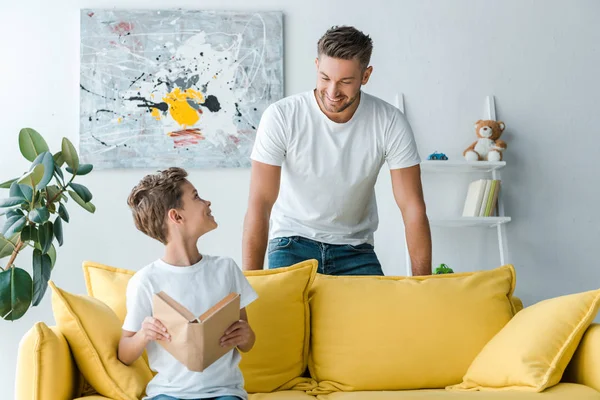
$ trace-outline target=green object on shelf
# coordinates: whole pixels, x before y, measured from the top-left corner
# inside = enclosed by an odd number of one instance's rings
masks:
[[[447,274],[454,273],[454,271],[449,267],[445,264],[440,264],[440,266],[435,269],[434,274]]]

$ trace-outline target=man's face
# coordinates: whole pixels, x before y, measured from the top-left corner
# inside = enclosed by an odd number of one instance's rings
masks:
[[[361,85],[366,84],[372,71],[372,66],[363,71],[358,60],[354,59],[350,60],[345,60],[322,55],[316,59],[317,73],[317,94],[324,109],[330,113],[341,113],[353,104],[359,96]]]

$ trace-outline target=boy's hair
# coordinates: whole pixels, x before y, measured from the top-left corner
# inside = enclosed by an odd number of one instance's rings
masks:
[[[142,232],[151,237],[158,240],[163,244],[167,244],[167,235],[166,218],[169,210],[175,208],[181,208],[182,204],[182,184],[186,182],[187,173],[183,168],[172,167],[165,170],[145,176],[132,190],[127,200],[128,205],[131,209],[136,227]]]
[[[348,26],[334,26],[323,35],[318,42],[318,56],[325,55],[329,57],[347,60],[356,59],[358,60],[363,70],[367,68],[370,62],[373,46],[371,38],[355,28]]]

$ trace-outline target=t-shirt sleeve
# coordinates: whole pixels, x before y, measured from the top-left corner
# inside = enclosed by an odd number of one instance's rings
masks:
[[[251,159],[260,162],[271,165],[280,166],[283,164],[287,150],[287,133],[282,113],[276,105],[271,104],[264,112],[261,118],[257,132],[251,155]]]
[[[403,113],[398,110],[393,116],[392,121],[386,134],[385,147],[385,157],[390,169],[396,169],[410,167],[419,164],[421,161],[418,151],[413,132],[411,127]]]
[[[244,308],[253,302],[259,297],[245,276],[242,271],[235,262],[236,261],[231,260],[231,269],[233,277],[233,291],[240,294],[240,308]]]
[[[126,291],[126,302],[127,312],[122,329],[127,331],[134,332],[139,331],[145,318],[152,315],[152,296],[148,287],[146,287],[141,279],[134,275],[129,281]]]

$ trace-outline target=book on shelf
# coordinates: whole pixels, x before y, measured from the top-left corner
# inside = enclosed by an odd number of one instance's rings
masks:
[[[487,217],[496,215],[499,191],[501,185],[501,181],[496,179],[480,179],[470,183],[468,189],[463,210],[462,217]]]

